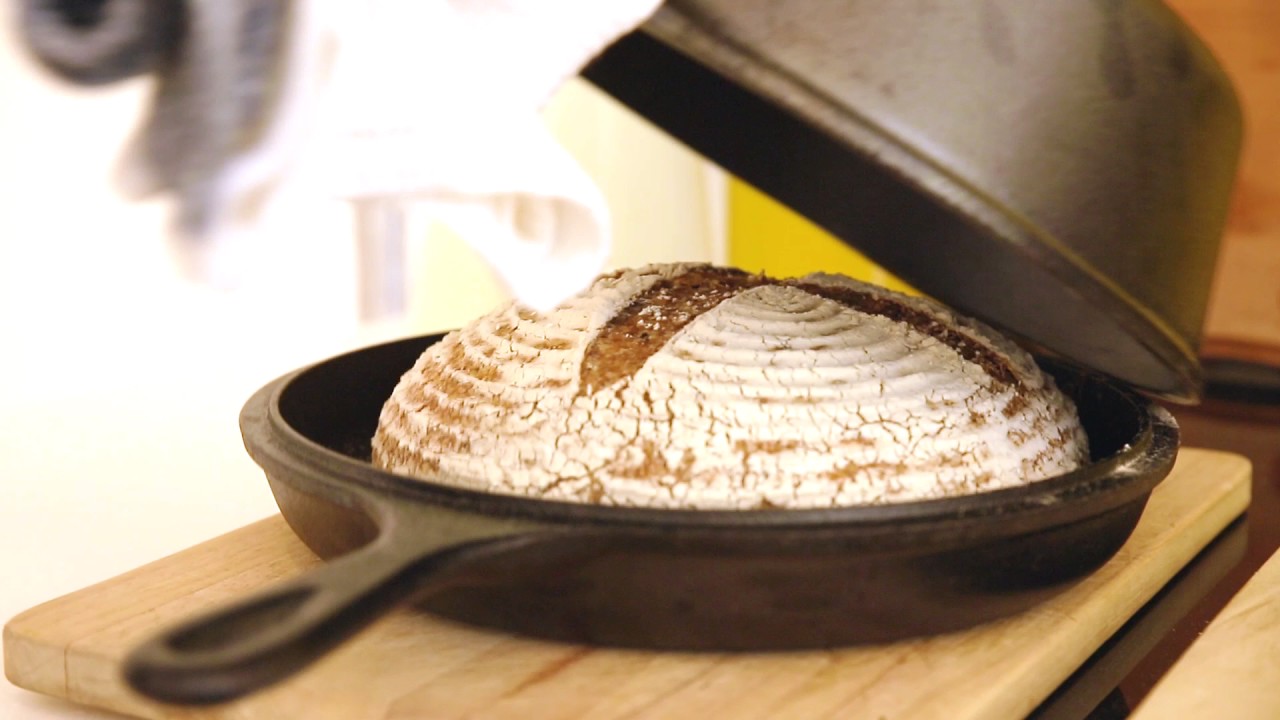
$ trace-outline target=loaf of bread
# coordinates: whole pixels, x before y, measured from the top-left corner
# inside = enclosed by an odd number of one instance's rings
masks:
[[[1088,461],[1088,445],[1073,404],[1016,344],[931,300],[909,297],[839,276],[817,275],[785,281],[707,265],[662,264],[605,274],[584,292],[544,315],[513,303],[482,317],[427,349],[386,401],[373,442],[373,462],[394,472],[496,493],[610,505],[700,509],[812,508],[907,501],[981,492],[1059,475]]]

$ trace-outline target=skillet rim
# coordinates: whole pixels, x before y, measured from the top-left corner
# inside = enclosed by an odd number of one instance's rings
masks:
[[[914,528],[921,526],[984,524],[993,528],[1017,525],[995,535],[1013,534],[1026,529],[1016,522],[993,523],[999,519],[1032,521],[1030,529],[1044,528],[1104,513],[1150,492],[1171,470],[1179,444],[1178,424],[1167,410],[1111,379],[1077,367],[1136,416],[1137,434],[1114,454],[1068,473],[1022,485],[962,496],[884,504],[827,508],[748,510],[661,509],[596,505],[492,493],[444,484],[382,470],[371,463],[320,444],[292,425],[281,410],[281,400],[300,379],[329,366],[386,351],[395,346],[420,346],[419,352],[444,337],[442,332],[395,339],[347,351],[285,373],[258,389],[243,406],[239,422],[247,452],[276,481],[282,469],[339,493],[371,494],[404,502],[445,508],[504,519],[523,519],[546,524],[624,528],[712,531],[757,530],[783,531]]]

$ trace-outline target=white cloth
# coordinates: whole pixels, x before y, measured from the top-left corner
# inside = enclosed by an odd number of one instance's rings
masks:
[[[272,66],[259,59],[225,75],[241,82],[261,81],[271,95],[257,106],[261,117],[240,120],[256,130],[231,135],[244,141],[226,153],[225,161],[197,186],[202,191],[178,198],[182,256],[195,274],[214,280],[234,277],[245,239],[269,204],[263,201],[300,166],[308,169],[307,185],[359,203],[395,203],[403,209],[425,209],[449,226],[485,258],[519,301],[546,310],[585,286],[603,266],[611,245],[608,211],[598,187],[545,129],[537,112],[560,85],[607,45],[648,18],[661,0],[295,0],[282,20],[275,79],[247,76],[247,71]],[[192,18],[216,18],[196,29],[191,47],[230,48],[235,29],[251,27],[253,0],[237,0],[250,9],[232,13],[216,0],[192,0]],[[159,190],[136,149],[122,177],[135,196]],[[181,59],[190,65],[217,61],[217,51]],[[211,108],[218,100],[206,95],[193,99]]]
[[[336,191],[347,197],[430,201],[432,212],[464,238],[493,266],[518,299],[538,309],[548,309],[583,287],[602,268],[609,250],[608,211],[602,195],[584,171],[548,133],[537,113],[558,87],[615,38],[636,26],[657,8],[658,0],[364,0],[335,0],[342,7],[334,17],[339,39],[327,131],[321,131]]]

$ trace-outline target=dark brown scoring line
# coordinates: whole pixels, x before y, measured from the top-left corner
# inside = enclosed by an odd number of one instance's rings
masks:
[[[630,303],[609,320],[587,347],[580,371],[579,395],[588,395],[623,378],[630,378],[673,336],[687,325],[722,302],[748,289],[773,282],[762,276],[753,276],[737,269],[705,267],[692,269],[675,277],[662,279],[634,297]]]

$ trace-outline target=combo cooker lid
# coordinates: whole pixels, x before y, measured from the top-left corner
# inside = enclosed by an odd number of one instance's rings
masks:
[[[1195,36],[1158,0],[1123,3],[1079,3],[1074,0],[874,3],[819,0],[669,0],[649,22],[611,47],[583,71],[584,76],[702,154],[804,215],[922,290],[1027,341],[1161,397],[1184,402],[1198,401],[1202,373],[1196,352],[1241,143],[1240,109],[1229,81]]]

